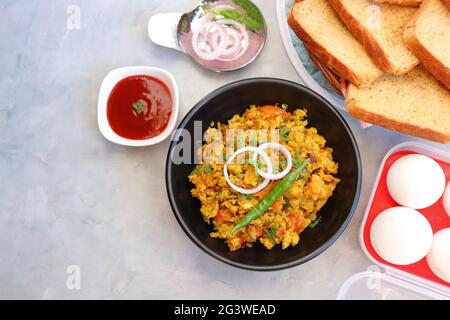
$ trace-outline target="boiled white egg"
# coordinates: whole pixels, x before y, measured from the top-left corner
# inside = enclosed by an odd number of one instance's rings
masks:
[[[444,192],[443,199],[443,205],[446,212],[449,216],[450,218],[450,182],[449,182]]]
[[[393,264],[400,265],[406,265],[414,263],[420,260],[426,256],[432,246],[433,236],[432,229],[427,219],[419,212],[413,209],[405,207],[394,207],[386,210],[379,214],[374,221],[371,227],[370,234],[370,240],[377,254],[385,260]]]
[[[446,182],[444,171],[436,161],[426,156],[417,154],[410,154],[402,157],[395,161],[389,170],[387,176],[387,185],[389,192],[392,197],[398,204],[415,209],[422,209],[430,206],[437,202],[444,192]]]
[[[450,283],[450,228],[446,228],[438,232],[434,235],[433,244],[431,249],[427,256],[427,261],[430,268],[434,274],[443,280]]]

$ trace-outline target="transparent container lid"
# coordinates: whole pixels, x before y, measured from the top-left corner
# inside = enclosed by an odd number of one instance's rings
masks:
[[[440,292],[429,289],[419,285],[414,284],[406,280],[406,281],[396,276],[385,273],[367,271],[365,272],[357,273],[350,277],[341,287],[336,300],[431,300],[449,300],[450,296]]]

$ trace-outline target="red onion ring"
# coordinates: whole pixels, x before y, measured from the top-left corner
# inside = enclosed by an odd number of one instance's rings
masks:
[[[229,58],[235,56],[241,50],[241,46],[242,36],[239,32],[232,28],[226,28],[228,36],[227,41],[227,47],[224,51],[220,56],[219,58]],[[217,33],[212,33],[210,41],[210,45],[214,48],[218,46],[219,40],[218,42],[219,38],[220,35],[216,32]],[[230,43],[230,37],[232,40],[231,46]]]
[[[230,38],[232,39],[231,42],[232,40],[231,46],[226,49],[219,57],[219,59],[228,59],[232,58],[238,54],[242,49],[242,41],[243,35],[234,29],[232,28],[227,28],[228,38],[228,44],[230,44]]]
[[[230,26],[234,27],[242,36],[241,40],[238,42],[240,50],[238,50],[232,54],[224,56],[220,55],[217,59],[217,60],[224,61],[231,61],[235,60],[239,58],[248,50],[249,44],[249,38],[248,33],[245,26],[242,24],[230,19],[221,19],[217,21],[217,22],[223,25]]]
[[[225,50],[227,46],[228,39],[228,35],[225,26],[217,22],[210,21],[202,24],[194,33],[192,39],[192,46],[195,53],[202,59],[208,61],[212,60],[216,60]],[[220,34],[220,41],[218,46],[214,49],[208,41],[209,37],[208,35],[214,26]],[[203,45],[204,44],[205,48],[200,48],[199,37]],[[209,52],[207,51],[209,47]]]

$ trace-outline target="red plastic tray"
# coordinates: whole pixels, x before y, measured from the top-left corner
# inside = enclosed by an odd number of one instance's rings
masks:
[[[433,281],[450,288],[450,283],[446,282],[435,276],[429,267],[425,258],[416,263],[410,265],[402,266],[392,264],[386,261],[379,256],[374,249],[370,240],[370,229],[375,218],[386,209],[400,205],[393,200],[388,191],[386,180],[387,173],[392,164],[401,157],[410,154],[417,154],[417,152],[403,150],[394,153],[390,156],[386,160],[381,174],[376,189],[363,229],[363,242],[369,254],[378,262],[399,270]],[[450,227],[450,220],[444,209],[441,199],[432,206],[424,209],[418,210],[427,218],[430,223],[434,233],[446,228]],[[443,169],[446,176],[446,181],[450,181],[450,163],[444,162],[432,157]]]

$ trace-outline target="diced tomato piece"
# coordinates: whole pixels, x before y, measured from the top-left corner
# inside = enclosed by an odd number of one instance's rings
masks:
[[[286,111],[279,107],[271,105],[266,105],[259,108],[259,110],[263,116],[270,118],[274,118],[278,116],[280,116],[284,119],[289,115]]]
[[[288,228],[293,230],[295,232],[299,232],[303,230],[303,221],[304,219],[302,215],[293,213],[288,216]]]
[[[281,202],[282,201],[278,200],[274,202],[272,206],[273,210],[277,210],[275,211],[281,210],[282,207]]]
[[[263,232],[263,228],[259,226],[254,225],[256,226],[254,226],[256,235],[257,239],[258,238],[262,236]]]
[[[225,211],[218,211],[215,218],[218,221],[222,222],[231,221],[231,220],[233,216],[231,212],[227,210],[223,210]]]

